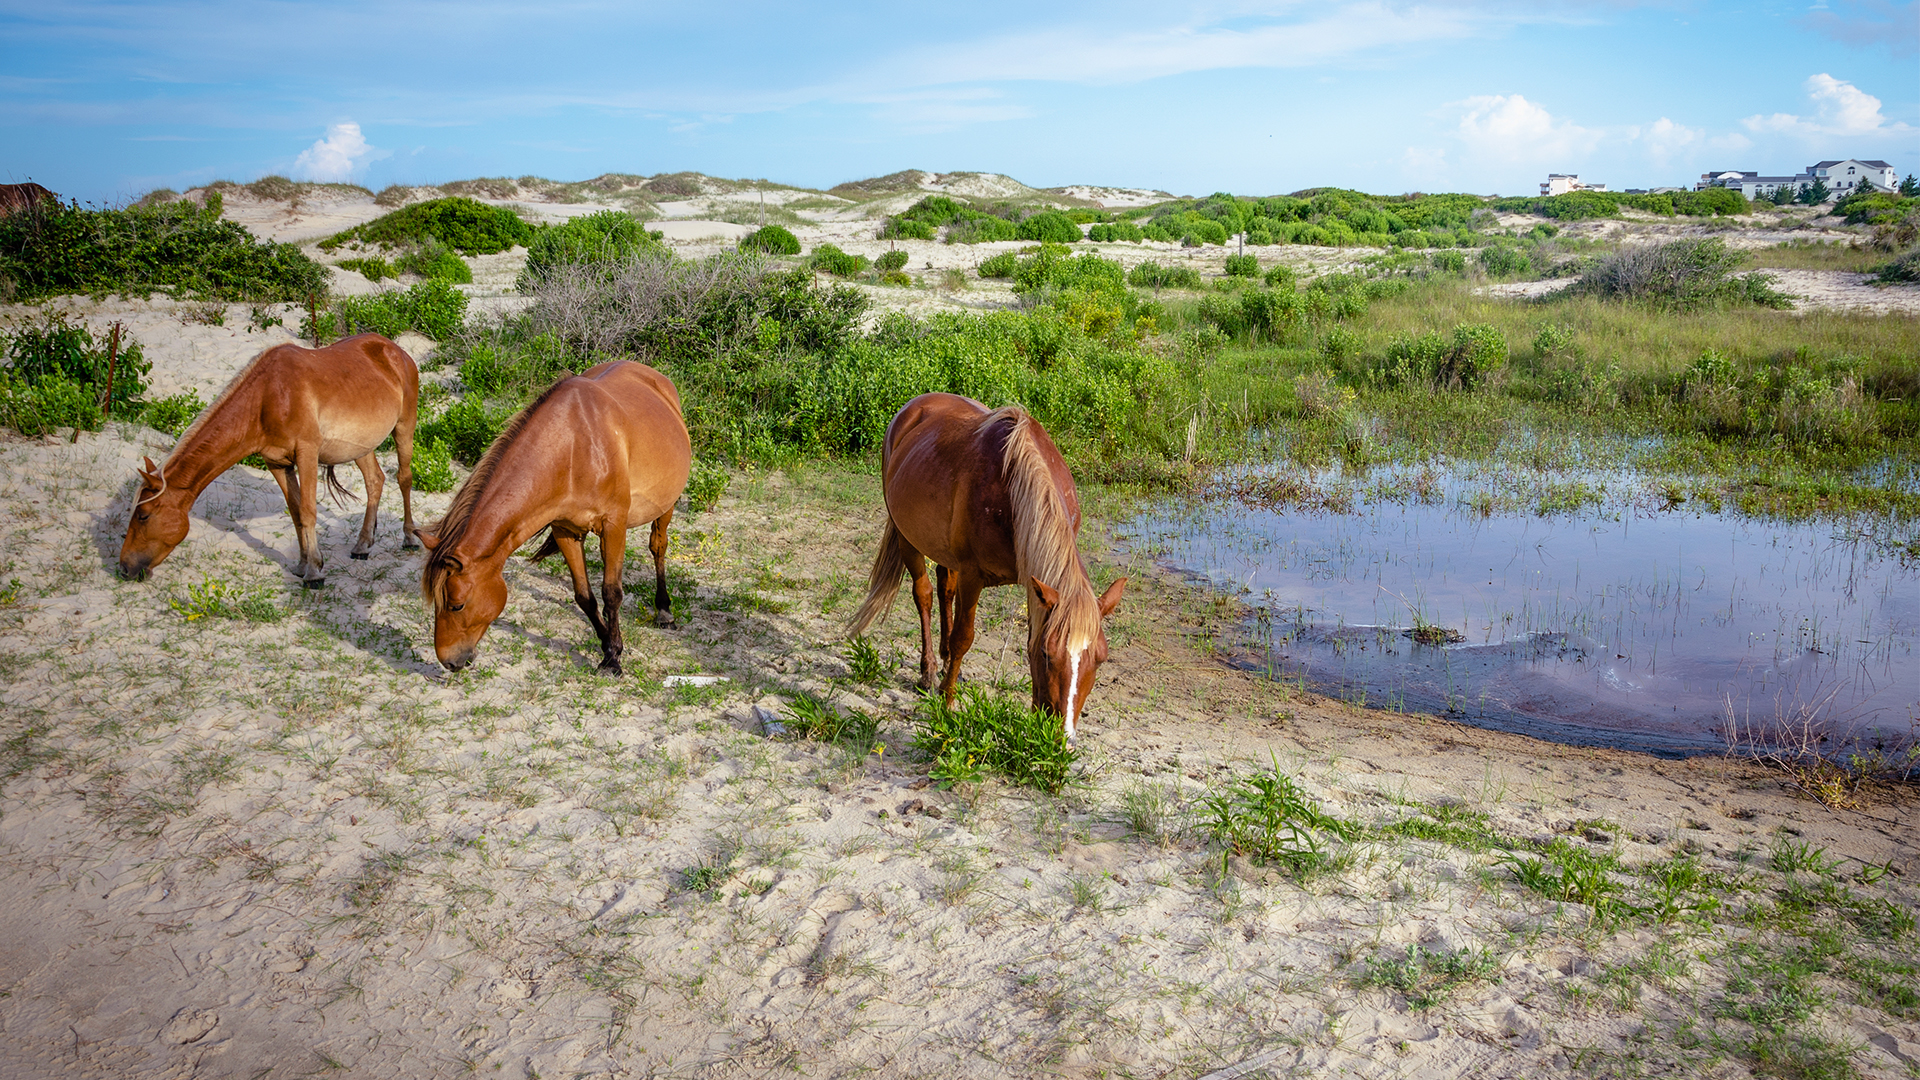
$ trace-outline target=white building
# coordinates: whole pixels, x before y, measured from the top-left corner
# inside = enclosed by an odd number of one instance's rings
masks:
[[[1817,162],[1800,174],[1792,176],[1762,176],[1755,172],[1725,171],[1702,174],[1695,190],[1703,191],[1712,187],[1723,187],[1738,190],[1749,199],[1770,198],[1784,188],[1796,196],[1818,180],[1823,181],[1832,198],[1840,198],[1865,189],[1890,192],[1898,187],[1897,172],[1888,162],[1874,160],[1846,159]]]
[[[1578,175],[1570,174],[1550,174],[1548,180],[1540,185],[1540,193],[1542,197],[1556,196],[1579,190],[1606,191],[1608,187],[1603,183],[1590,183],[1581,181]]]

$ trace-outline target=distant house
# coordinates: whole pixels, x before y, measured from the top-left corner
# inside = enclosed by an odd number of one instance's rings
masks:
[[[1818,162],[1808,167],[1806,181],[1810,185],[1814,176],[1825,180],[1828,190],[1838,196],[1854,194],[1859,188],[1866,187],[1885,192],[1896,191],[1898,184],[1896,170],[1885,161],[1848,159]]]
[[[1751,171],[1727,171],[1703,173],[1695,190],[1702,191],[1715,186],[1738,190],[1748,199],[1771,198],[1784,188],[1796,196],[1820,179],[1834,197],[1844,197],[1864,188],[1881,191],[1894,191],[1898,183],[1896,170],[1885,161],[1848,159],[1817,162],[1795,176],[1763,176]]]
[[[1550,174],[1548,180],[1540,185],[1540,193],[1542,197],[1556,196],[1582,190],[1599,191],[1607,191],[1607,184],[1583,182],[1576,174]]]

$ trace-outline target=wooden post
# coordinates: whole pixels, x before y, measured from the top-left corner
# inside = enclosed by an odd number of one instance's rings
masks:
[[[312,334],[314,347],[319,348],[322,344],[320,339],[321,333],[317,317],[317,296],[310,292],[308,296],[309,320],[309,326]]]
[[[122,324],[117,320],[111,327],[109,346],[109,358],[105,390],[100,400],[100,406],[103,416],[103,428],[106,419],[110,417],[111,399],[118,353],[122,331]],[[70,444],[76,443],[80,429],[77,422],[70,438]]]

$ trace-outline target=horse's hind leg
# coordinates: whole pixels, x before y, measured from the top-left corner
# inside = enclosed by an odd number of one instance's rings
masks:
[[[656,624],[663,627],[671,627],[675,625],[665,570],[665,559],[668,547],[668,528],[674,511],[670,508],[652,523],[649,541],[649,547],[653,560],[656,573],[656,592],[654,602]]]
[[[944,566],[936,564],[935,578],[939,611],[939,656],[945,661],[950,657],[950,640],[954,599],[957,576]]]
[[[374,452],[370,452],[354,461],[362,474],[365,490],[365,513],[358,541],[350,553],[351,559],[366,560],[372,547],[377,528],[377,514],[383,490],[384,476]]]
[[[933,587],[928,574],[924,557],[916,550],[907,545],[902,536],[899,541],[905,553],[905,563],[912,580],[912,587],[922,632],[922,675],[916,684],[922,691],[934,687],[936,671],[931,628]]]
[[[568,536],[555,531],[553,539],[568,567],[572,581],[576,603],[585,614],[603,646],[603,655],[608,639],[608,629],[591,592],[584,559],[583,541],[581,537]],[[619,666],[616,658],[611,661],[614,673],[618,673]],[[607,670],[607,662],[603,656],[602,670]]]
[[[397,459],[396,479],[400,488],[403,505],[403,527],[402,550],[417,549],[420,545],[411,513],[412,463],[414,446],[415,416],[409,412],[396,427],[393,435],[396,443]]]
[[[975,618],[982,585],[975,575],[960,572],[953,575],[957,578],[955,602],[955,617],[951,633],[950,653],[941,689],[944,702],[950,707],[954,698],[962,661],[975,638]]]

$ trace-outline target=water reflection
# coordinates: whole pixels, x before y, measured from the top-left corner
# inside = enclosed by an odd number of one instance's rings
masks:
[[[1674,753],[1724,748],[1729,714],[1743,727],[1813,719],[1839,742],[1898,744],[1910,737],[1920,710],[1920,571],[1841,525],[1764,523],[1723,515],[1605,505],[1552,516],[1477,513],[1472,476],[1444,477],[1432,500],[1359,504],[1351,515],[1258,511],[1231,499],[1163,509],[1133,522],[1130,541],[1163,561],[1244,594],[1260,613],[1235,661],[1352,701],[1454,716],[1472,723],[1566,741]]]

